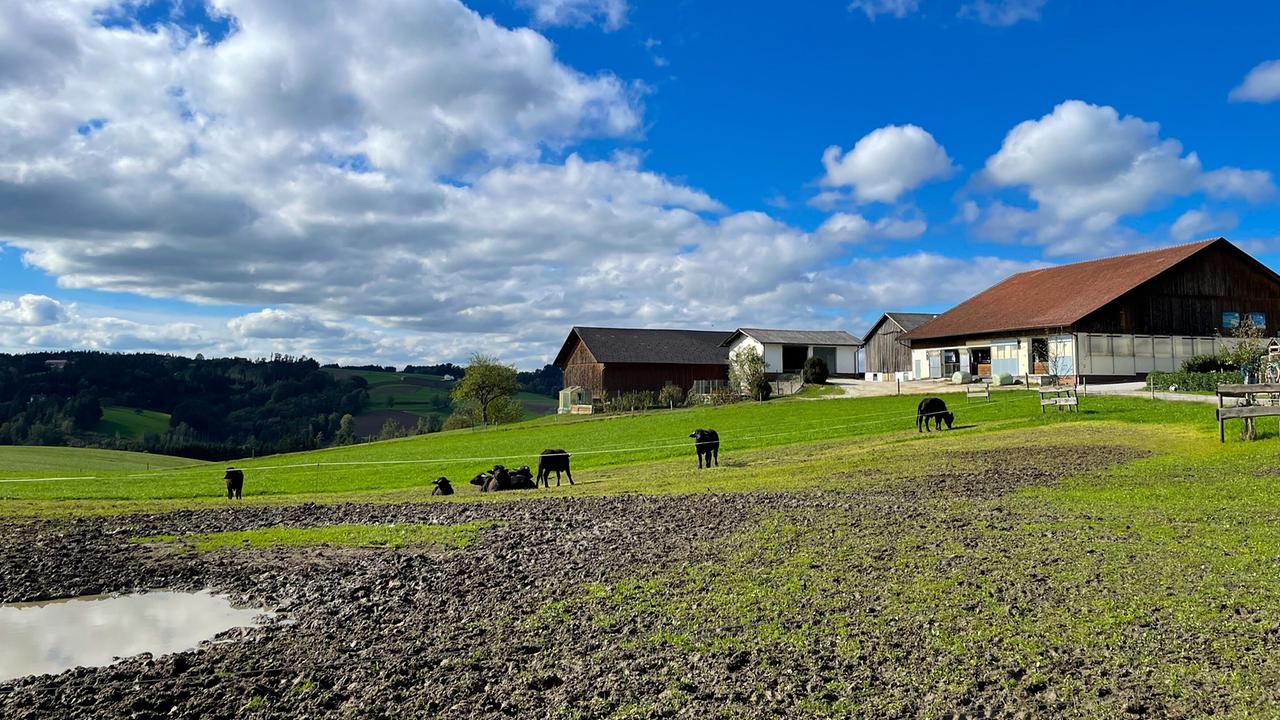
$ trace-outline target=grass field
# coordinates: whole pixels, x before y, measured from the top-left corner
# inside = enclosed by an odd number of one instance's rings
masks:
[[[0,478],[48,477],[70,473],[98,473],[105,474],[137,472],[151,470],[203,466],[201,462],[185,458],[151,454],[97,449],[56,447],[0,446]]]
[[[326,370],[340,378],[356,376],[364,378],[369,384],[370,403],[358,421],[358,432],[365,435],[375,435],[387,417],[393,417],[402,424],[411,425],[410,417],[438,416],[442,421],[450,415],[449,405],[440,403],[449,399],[452,383],[445,381],[442,376],[419,374],[330,368]],[[547,396],[521,392],[515,397],[524,406],[527,419],[554,413],[558,401]],[[392,408],[387,405],[389,398],[395,402]],[[387,410],[397,411],[388,415]]]
[[[119,436],[123,438],[141,439],[148,434],[161,434],[169,429],[170,416],[166,413],[118,406],[105,406],[102,418],[93,430],[94,433],[110,436]]]
[[[726,490],[818,485],[830,470],[808,470],[806,458],[837,458],[845,466],[866,458],[911,457],[916,446],[986,443],[1025,444],[1072,425],[1092,431],[1105,426],[1120,435],[1142,436],[1158,422],[1165,432],[1192,432],[1195,439],[1212,438],[1212,410],[1201,405],[1115,397],[1087,397],[1081,414],[1041,415],[1034,395],[1004,392],[996,402],[968,404],[958,396],[951,401],[957,415],[957,429],[947,434],[918,434],[914,425],[915,397],[893,397],[805,402],[773,402],[672,410],[620,416],[554,416],[490,430],[459,431],[234,463],[246,469],[247,502],[287,503],[305,500],[406,499],[426,497],[435,476],[451,477],[459,491],[454,501],[471,497],[476,491],[466,480],[495,463],[535,466],[537,454],[545,448],[564,448],[572,454],[578,493],[694,491],[713,487]],[[144,472],[136,464],[117,471],[103,467],[94,481],[64,480],[0,484],[0,498],[9,513],[143,510],[152,506],[181,507],[218,503],[222,492],[219,468],[194,468]],[[699,426],[718,429],[722,439],[721,468],[705,474],[689,470],[694,460],[688,433]],[[1266,444],[1235,445],[1230,452],[1251,451]],[[22,476],[39,476],[39,468],[27,465]],[[62,469],[50,469],[49,475],[65,474]]]

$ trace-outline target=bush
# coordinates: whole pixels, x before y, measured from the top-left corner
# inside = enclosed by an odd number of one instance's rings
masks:
[[[736,402],[740,399],[740,395],[732,391],[728,388],[717,388],[705,396],[708,403],[717,406],[730,404]]]
[[[672,384],[668,384],[662,388],[658,396],[658,404],[672,408],[684,404],[684,392],[681,386]]]
[[[805,361],[802,372],[804,383],[811,384],[821,385],[826,383],[829,377],[829,369],[825,361],[821,357],[811,356]]]
[[[1224,358],[1217,355],[1197,355],[1184,360],[1181,365],[1181,372],[1186,373],[1207,373],[1238,370],[1238,367],[1227,363]]]
[[[606,401],[605,405],[608,412],[629,412],[642,411],[654,405],[655,401],[654,394],[650,391],[628,391]]]
[[[768,380],[764,378],[760,378],[754,387],[752,395],[754,400],[761,401],[766,401],[772,396],[772,387]]]
[[[1214,392],[1219,384],[1242,383],[1242,377],[1240,371],[1222,371],[1220,372],[1153,372],[1148,375],[1148,381],[1156,391],[1166,391],[1172,386],[1177,386],[1179,391],[1197,391]]]

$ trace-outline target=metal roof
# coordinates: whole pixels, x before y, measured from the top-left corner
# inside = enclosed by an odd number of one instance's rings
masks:
[[[723,345],[727,347],[739,334],[746,335],[762,343],[775,344],[833,346],[860,346],[863,342],[845,331],[819,330],[791,330],[748,328],[740,328],[723,341]]]
[[[1027,271],[1012,276],[904,335],[903,339],[908,341],[978,335],[1017,330],[1068,327],[1210,246],[1220,243],[1253,259],[1222,238],[1149,251]]]
[[[723,365],[728,364],[728,352],[720,343],[731,334],[723,331],[581,327],[574,326],[556,358],[554,364],[561,367],[567,361],[574,336],[579,337],[598,363],[694,364]]]

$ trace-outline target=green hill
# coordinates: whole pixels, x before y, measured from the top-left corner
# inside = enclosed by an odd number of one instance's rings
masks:
[[[83,448],[30,446],[0,446],[0,477],[12,478],[27,475],[47,475],[55,473],[112,472],[130,472],[187,467],[206,464],[192,459],[152,454]]]
[[[435,375],[349,369],[325,368],[339,380],[361,376],[368,384],[370,401],[364,412],[356,417],[356,432],[362,436],[375,435],[386,420],[393,419],[407,427],[413,427],[419,417],[436,416],[442,421],[451,414],[450,394],[455,383]],[[548,396],[522,392],[517,394],[516,399],[524,406],[526,418],[531,419],[555,413],[557,400]]]
[[[169,429],[170,416],[166,413],[119,406],[105,406],[101,421],[93,428],[94,433],[110,436],[117,436],[141,440],[146,434],[161,434]]]

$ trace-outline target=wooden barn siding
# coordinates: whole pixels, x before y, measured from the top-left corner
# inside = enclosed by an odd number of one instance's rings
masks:
[[[1198,255],[1182,267],[1143,285],[1082,320],[1074,327],[1078,332],[1202,336],[1230,333],[1221,329],[1223,311],[1266,313],[1269,334],[1275,334],[1280,327],[1280,283],[1230,248],[1213,248]]]
[[[563,369],[565,387],[580,386],[589,390],[593,398],[598,397],[604,388],[603,381],[604,365],[597,361],[580,339],[575,338],[575,346]]]
[[[911,350],[897,340],[904,332],[891,321],[885,321],[873,335],[867,338],[865,348],[865,372],[897,372],[911,370]]]
[[[659,391],[667,382],[681,386],[686,392],[690,390],[695,380],[728,380],[728,365],[677,364],[655,363],[609,363],[604,365],[603,376],[603,385],[611,394],[633,390],[648,391]]]

